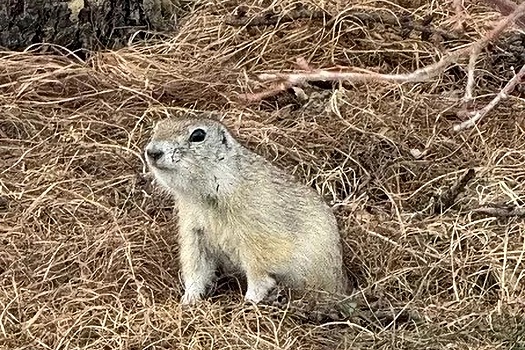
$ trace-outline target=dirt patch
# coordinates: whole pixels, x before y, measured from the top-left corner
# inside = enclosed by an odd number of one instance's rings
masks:
[[[204,3],[182,21],[179,33],[120,50],[94,54],[87,63],[72,57],[3,52],[0,57],[0,251],[0,345],[10,349],[34,348],[89,349],[257,348],[262,349],[389,348],[426,349],[508,348],[524,346],[525,301],[524,278],[525,233],[523,218],[516,216],[498,218],[472,212],[483,205],[523,206],[525,197],[525,133],[523,92],[519,89],[482,120],[477,129],[452,132],[466,80],[464,65],[452,67],[439,77],[424,83],[397,84],[379,83],[311,86],[304,89],[307,101],[289,91],[259,104],[245,105],[236,96],[265,87],[253,79],[260,72],[292,69],[297,56],[306,58],[314,67],[355,66],[385,72],[407,72],[438,60],[444,49],[479,39],[498,14],[477,4],[469,7],[464,34],[455,42],[430,39],[418,31],[378,22],[366,23],[352,15],[353,11],[390,14],[420,22],[433,13],[432,26],[450,32],[452,15],[449,4],[432,2],[389,3],[305,2],[304,8],[323,10],[339,22],[329,30],[321,17],[303,18],[246,28],[225,24],[240,5],[234,1]],[[155,120],[193,110],[205,110],[217,113],[244,144],[280,164],[322,193],[336,211],[344,240],[345,262],[362,309],[372,304],[393,315],[387,323],[373,317],[319,323],[293,312],[267,307],[255,308],[242,306],[240,292],[231,286],[194,309],[180,309],[181,288],[178,273],[175,215],[168,197],[152,187],[141,154]],[[510,77],[508,56],[515,66],[524,62],[517,53],[520,33],[510,32],[480,57],[475,104],[485,105]],[[471,168],[475,173],[450,205],[435,205]],[[263,13],[271,2],[246,6],[246,14]],[[274,13],[296,10],[294,2],[278,1]],[[394,317],[407,312],[419,317]]]

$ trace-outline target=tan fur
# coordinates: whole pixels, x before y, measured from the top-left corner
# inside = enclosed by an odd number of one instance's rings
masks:
[[[255,302],[260,302],[277,282],[294,289],[315,289],[334,293],[343,292],[342,262],[339,235],[335,218],[330,209],[313,189],[297,182],[292,177],[263,158],[239,144],[224,125],[214,120],[195,118],[163,120],[157,124],[151,141],[146,148],[146,159],[158,182],[172,193],[176,200],[179,215],[180,259],[185,291],[182,303],[192,303],[200,299],[213,279],[215,271],[219,266],[244,273],[247,279],[248,288],[245,299]],[[189,142],[191,133],[199,128],[207,133],[203,142]],[[159,151],[157,161],[152,155]]]

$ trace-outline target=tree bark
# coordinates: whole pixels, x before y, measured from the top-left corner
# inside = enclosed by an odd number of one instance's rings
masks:
[[[139,30],[165,31],[175,29],[177,13],[181,8],[179,0],[0,0],[0,47],[12,50],[20,50],[37,43],[51,43],[66,47],[71,50],[85,49],[92,50],[104,48],[117,48],[126,44],[131,34]]]

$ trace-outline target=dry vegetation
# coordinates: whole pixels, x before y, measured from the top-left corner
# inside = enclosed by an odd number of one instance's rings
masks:
[[[313,1],[302,2],[305,8],[323,10],[335,16],[330,24],[324,16],[280,22],[270,26],[231,26],[225,20],[238,9],[239,1],[204,2],[182,21],[180,31],[172,36],[156,36],[120,51],[97,53],[85,63],[56,47],[56,54],[2,52],[0,60],[0,349],[335,349],[358,348],[381,349],[523,349],[525,345],[525,228],[521,209],[525,204],[525,101],[520,87],[488,114],[476,128],[454,133],[466,86],[468,57],[428,82],[398,84],[378,82],[303,87],[308,102],[288,90],[256,104],[244,104],[239,95],[269,88],[255,79],[258,73],[295,69],[295,60],[301,56],[313,67],[354,66],[385,73],[406,73],[440,60],[446,50],[479,40],[502,15],[486,6],[466,1],[466,10],[458,18],[450,1]],[[318,322],[289,309],[243,307],[238,288],[229,286],[195,309],[180,309],[181,288],[178,276],[175,217],[169,200],[153,189],[140,155],[155,120],[188,109],[218,111],[242,142],[279,163],[321,191],[336,210],[344,239],[345,261],[362,311],[369,303],[382,313],[408,311],[418,318],[381,319],[354,317],[347,320]],[[525,62],[523,33],[509,28],[497,42],[481,53],[477,66],[473,106],[481,109]],[[381,13],[421,21],[433,13],[432,25],[450,33],[461,17],[465,30],[453,41],[354,17],[355,13]],[[476,171],[459,196],[451,201],[448,192],[469,169]],[[507,216],[490,216],[476,209],[503,205],[515,209]],[[248,17],[271,7],[270,0],[246,4]],[[295,10],[294,2],[277,0],[272,8],[284,12]]]

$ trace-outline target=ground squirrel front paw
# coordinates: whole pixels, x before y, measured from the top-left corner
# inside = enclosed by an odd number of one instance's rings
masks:
[[[196,304],[199,300],[201,300],[200,296],[193,294],[189,294],[185,293],[182,298],[180,303],[182,304],[180,305],[192,305]]]
[[[245,297],[245,301],[252,302],[256,304],[263,300],[267,295],[270,290],[276,285],[276,281],[272,278],[268,276],[268,277],[263,278],[255,280],[251,280],[248,276],[248,288]]]
[[[183,305],[193,305],[195,304],[202,299],[202,293],[197,290],[191,289],[187,289],[184,294],[182,298],[180,303]]]

